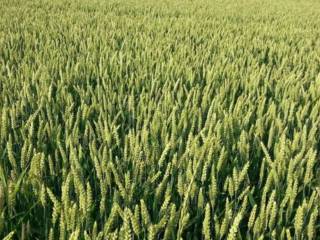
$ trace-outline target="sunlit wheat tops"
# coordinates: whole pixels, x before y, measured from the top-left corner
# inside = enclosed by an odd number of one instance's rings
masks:
[[[0,0],[0,239],[97,240],[113,239],[126,240],[168,240],[195,239],[202,240],[271,239],[320,240],[320,4],[317,0],[223,1],[213,0],[181,1],[63,0]]]

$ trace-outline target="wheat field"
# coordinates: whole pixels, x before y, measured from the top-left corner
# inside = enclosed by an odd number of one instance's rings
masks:
[[[193,239],[206,240],[320,239],[320,2],[315,0],[161,0],[109,0],[0,0],[0,239],[93,240],[115,239],[124,240]]]

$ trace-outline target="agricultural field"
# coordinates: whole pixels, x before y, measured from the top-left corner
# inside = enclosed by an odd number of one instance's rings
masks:
[[[93,240],[117,239],[122,240],[211,240],[253,240],[257,239],[306,240],[320,239],[320,1],[314,0],[148,0],[144,1],[132,0],[0,0],[0,239]]]

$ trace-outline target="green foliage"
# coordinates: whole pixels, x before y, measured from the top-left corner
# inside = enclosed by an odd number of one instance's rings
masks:
[[[163,1],[81,0],[0,0],[0,239],[83,239],[87,240],[120,239],[319,239],[320,157],[320,3],[315,0],[284,0],[280,1],[236,0]]]

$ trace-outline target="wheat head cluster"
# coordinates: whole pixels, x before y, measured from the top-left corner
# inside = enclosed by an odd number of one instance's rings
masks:
[[[0,0],[0,239],[117,240],[190,240],[264,240],[316,240],[320,237],[320,2],[315,0],[171,0],[127,0]]]

